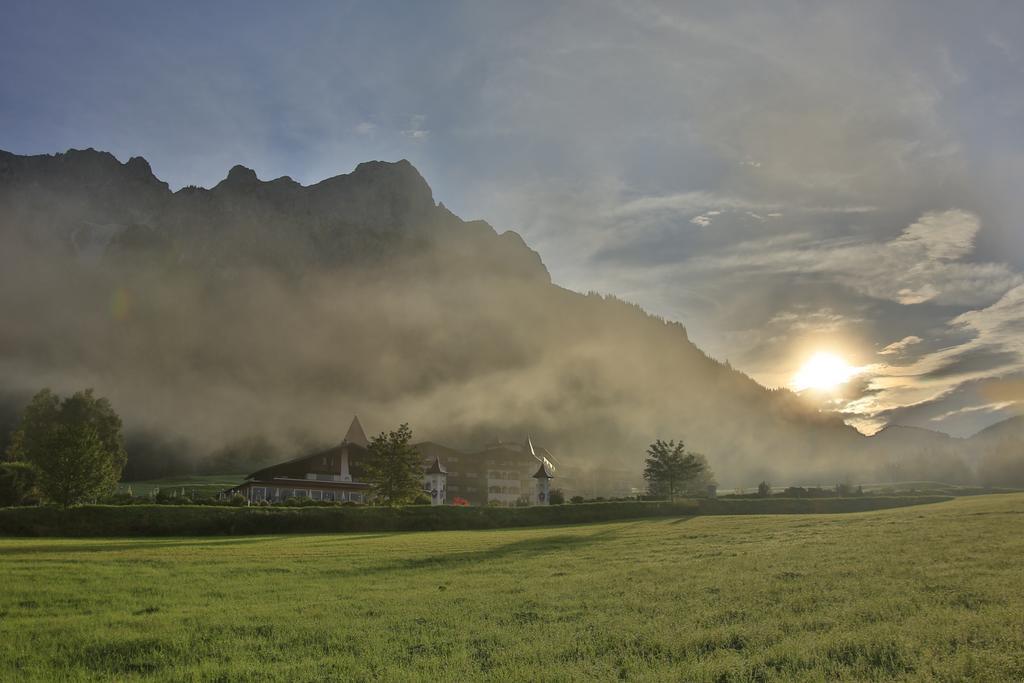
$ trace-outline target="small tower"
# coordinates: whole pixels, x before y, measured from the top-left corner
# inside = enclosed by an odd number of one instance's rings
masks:
[[[534,504],[539,505],[549,505],[550,491],[550,480],[553,478],[546,466],[546,463],[542,461],[538,470],[533,476],[537,481],[536,494]]]
[[[425,471],[425,477],[424,482],[426,490],[431,499],[431,506],[442,505],[446,504],[446,490],[447,470],[440,462],[439,458],[435,457],[433,462]]]

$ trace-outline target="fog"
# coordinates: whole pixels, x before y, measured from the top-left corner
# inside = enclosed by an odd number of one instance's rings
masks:
[[[528,434],[571,468],[610,467],[640,475],[646,445],[657,438],[680,440],[705,455],[722,485],[752,485],[761,480],[810,484],[876,480],[893,471],[892,454],[788,391],[768,391],[728,365],[711,359],[689,341],[683,324],[662,320],[614,297],[572,292],[552,284],[538,256],[513,233],[497,234],[487,223],[463,221],[435,203],[423,179],[407,164],[368,165],[309,189],[280,181],[266,183],[239,169],[214,190],[187,189],[172,194],[135,161],[123,165],[107,155],[85,152],[51,157],[64,165],[10,161],[19,180],[7,185],[0,208],[4,245],[0,260],[0,358],[6,414],[43,386],[64,393],[88,387],[109,398],[124,420],[130,455],[128,477],[223,469],[245,469],[340,440],[355,413],[371,433],[409,422],[417,438],[473,450],[496,440],[522,441]],[[906,460],[899,473],[923,477],[935,462]],[[956,455],[961,481],[974,476]]]

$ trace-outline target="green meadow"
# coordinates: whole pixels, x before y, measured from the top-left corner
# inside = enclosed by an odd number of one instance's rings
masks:
[[[216,475],[191,475],[130,482],[120,482],[117,487],[118,493],[130,493],[135,496],[147,496],[159,491],[163,491],[176,495],[183,495],[192,498],[210,496],[214,496],[221,492],[238,484],[245,479],[246,474],[220,474]]]
[[[0,539],[0,680],[306,681],[311,680],[545,680],[822,681],[827,680],[1024,681],[1024,494],[969,497],[930,505],[850,514],[709,516],[648,519],[585,525],[470,531],[138,539]]]

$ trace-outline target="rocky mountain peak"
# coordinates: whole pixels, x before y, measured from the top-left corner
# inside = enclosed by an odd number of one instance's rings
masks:
[[[239,164],[232,167],[229,171],[225,179],[215,187],[215,189],[225,187],[239,187],[250,186],[260,182],[256,172],[252,169]]]

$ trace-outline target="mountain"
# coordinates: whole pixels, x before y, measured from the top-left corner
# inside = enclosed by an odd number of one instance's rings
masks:
[[[771,481],[816,483],[875,477],[887,458],[874,446],[894,438],[867,440],[834,415],[819,413],[789,391],[768,390],[692,345],[682,324],[662,320],[613,297],[572,292],[553,284],[539,256],[514,232],[498,233],[484,221],[464,221],[436,202],[427,183],[408,161],[362,163],[352,172],[305,187],[286,177],[265,181],[238,165],[214,188],[186,187],[173,193],[140,156],[123,163],[106,152],[69,150],[66,154],[23,156],[0,152],[0,314],[6,322],[0,336],[1,395],[16,403],[44,385],[65,392],[88,386],[111,398],[130,432],[130,470],[137,475],[167,474],[213,457],[235,462],[262,448],[268,457],[341,439],[349,417],[357,412],[374,432],[408,420],[419,438],[468,448],[502,437],[519,440],[529,434],[578,467],[600,465],[640,473],[645,446],[657,437],[681,439],[706,455],[723,484]]]
[[[141,252],[196,268],[228,270],[260,266],[283,272],[302,272],[310,267],[334,268],[393,257],[396,250],[407,254],[442,240],[447,244],[444,267],[464,267],[468,258],[475,268],[549,282],[550,278],[539,257],[513,231],[499,235],[483,221],[464,222],[440,205],[435,205],[429,185],[409,162],[366,162],[351,172],[305,187],[286,177],[264,182],[250,169],[237,165],[212,190],[191,186],[175,192],[154,176],[148,162],[137,156],[122,164],[111,154],[90,149],[49,156],[19,156],[0,151],[0,217],[8,240],[15,231],[20,239],[61,241],[81,255],[102,252],[134,257]]]
[[[1006,419],[986,427],[970,437],[969,441],[975,443],[993,442],[1003,440],[1020,440],[1024,439],[1024,416],[1014,416]]]
[[[869,445],[874,454],[872,458],[877,464],[877,481],[888,482],[915,481],[927,480],[949,483],[973,483],[974,473],[965,455],[965,440],[949,436],[944,433],[917,427],[890,424],[869,438]]]
[[[978,482],[988,485],[1024,488],[1024,416],[1015,416],[989,426],[967,439],[965,452],[976,469]]]

